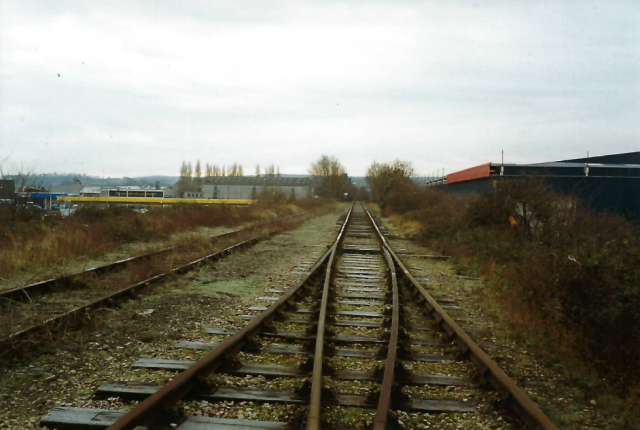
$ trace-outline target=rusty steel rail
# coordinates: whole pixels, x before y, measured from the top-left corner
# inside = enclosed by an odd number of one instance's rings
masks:
[[[300,282],[290,289],[268,308],[253,319],[245,326],[223,342],[219,346],[186,370],[181,373],[160,389],[140,403],[107,429],[109,430],[132,430],[138,426],[151,425],[164,420],[171,420],[172,416],[171,410],[176,403],[191,392],[200,388],[206,388],[206,377],[228,362],[231,356],[238,352],[289,306],[294,297],[300,294],[309,280],[314,279],[320,275],[321,269],[328,261],[331,255],[333,255],[349,221],[353,205],[349,209],[341,229],[332,245],[303,278]]]
[[[31,300],[33,296],[40,294],[48,290],[52,290],[56,287],[64,287],[65,284],[70,282],[75,278],[91,274],[101,274],[125,267],[128,264],[146,260],[162,255],[168,254],[184,248],[188,246],[188,244],[174,246],[168,247],[138,256],[131,257],[101,266],[80,271],[66,275],[37,282],[24,286],[4,290],[0,290],[0,304],[5,303],[24,301]],[[300,217],[305,215],[305,212],[292,215],[280,219],[253,225],[217,235],[211,238],[212,241],[219,241],[266,226],[276,224],[292,218]]]
[[[389,341],[383,376],[376,413],[373,424],[373,430],[385,430],[389,419],[389,415],[392,405],[392,394],[396,381],[395,369],[397,361],[397,356],[400,318],[399,295],[396,272],[394,263],[387,249],[383,248],[384,255],[390,271],[392,288],[392,314]],[[374,222],[375,230],[380,233]],[[383,238],[381,234],[378,237]]]
[[[184,273],[200,265],[212,260],[219,260],[230,253],[255,244],[260,240],[261,236],[256,236],[218,251],[141,281],[69,311],[16,332],[0,340],[0,351],[9,351],[26,340],[33,338],[37,340],[36,336],[49,333],[54,330],[78,321],[85,317],[89,311],[101,308],[111,307],[118,301],[129,298],[135,298],[140,290],[150,285],[156,284],[171,275]],[[214,237],[228,236],[242,232],[249,231],[256,226],[236,230]],[[286,217],[274,222],[285,221]],[[270,232],[267,236],[275,232]]]
[[[321,414],[323,377],[323,366],[325,342],[326,319],[332,276],[331,276],[337,252],[344,237],[344,232],[348,224],[348,220],[343,225],[340,233],[335,242],[331,248],[331,252],[325,273],[325,277],[322,292],[316,336],[316,341],[313,360],[313,371],[311,381],[311,386],[309,406],[309,411],[307,415],[307,430],[320,430],[322,425]]]
[[[217,260],[234,251],[255,244],[259,239],[253,238],[198,259],[134,284],[72,310],[29,327],[14,333],[4,339],[0,339],[0,346],[8,350],[14,345],[26,339],[62,326],[70,323],[86,316],[87,312],[97,308],[111,307],[116,301],[125,298],[135,298],[138,292],[143,288],[156,283],[164,279],[171,274],[181,274],[186,272],[199,265],[211,260]]]
[[[329,296],[330,292],[331,274],[340,240],[343,236],[342,233],[332,247],[325,274],[320,307],[316,338],[315,351],[313,360],[313,370],[311,382],[311,389],[309,407],[309,411],[307,417],[307,430],[321,430],[321,416],[322,390],[323,360],[324,356],[326,319]],[[342,231],[344,231],[345,223]]]
[[[390,333],[386,359],[376,414],[373,425],[373,430],[383,430],[387,428],[387,423],[392,404],[392,394],[395,384],[395,369],[397,361],[397,353],[400,317],[399,294],[394,263],[388,251],[382,248],[391,277],[392,293],[392,309]],[[334,246],[326,271],[322,294],[316,339],[309,409],[306,430],[321,430],[323,422],[321,414],[323,379],[323,366],[325,339],[326,316],[327,312],[331,281],[331,271],[333,267],[334,258],[340,245],[339,240]],[[369,220],[376,231],[375,237],[384,244],[384,239],[376,224]]]
[[[386,249],[399,269],[399,273],[407,279],[410,285],[414,287],[418,300],[424,303],[428,311],[435,317],[438,327],[442,330],[460,347],[463,354],[467,355],[479,371],[482,378],[490,383],[500,395],[507,406],[513,410],[524,422],[528,428],[536,430],[557,430],[556,426],[544,413],[534,401],[529,398],[526,394],[466,333],[445,311],[416,279],[412,275],[382,235],[381,239]],[[362,205],[374,226],[375,221],[366,207]],[[379,231],[376,224],[376,231]]]
[[[37,282],[22,287],[18,287],[6,290],[0,291],[0,301],[4,300],[9,301],[17,301],[31,300],[33,295],[40,294],[57,286],[63,285],[68,282],[72,281],[74,278],[90,274],[100,274],[114,270],[125,266],[126,264],[144,260],[176,250],[179,247],[168,247],[139,256],[131,257],[101,266],[50,279]]]

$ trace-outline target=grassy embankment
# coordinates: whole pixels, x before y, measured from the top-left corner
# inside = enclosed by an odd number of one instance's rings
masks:
[[[566,199],[551,196],[544,185],[535,179],[514,182],[500,182],[495,192],[481,197],[463,198],[406,184],[400,189],[391,189],[382,208],[383,215],[433,249],[455,257],[459,265],[472,269],[485,278],[506,322],[510,324],[527,344],[540,351],[544,360],[562,373],[589,398],[596,399],[600,409],[610,416],[615,416],[618,428],[637,428],[640,416],[640,274],[640,238],[637,227],[624,218],[607,214],[597,214],[581,209]]]
[[[55,272],[55,267],[62,267],[67,263],[98,258],[125,245],[138,242],[143,243],[167,241],[177,233],[192,231],[202,228],[233,227],[247,223],[267,221],[280,217],[294,214],[301,211],[309,211],[320,213],[335,207],[331,203],[303,200],[297,200],[295,204],[277,203],[266,203],[243,207],[188,205],[152,210],[144,214],[136,213],[129,209],[114,207],[105,210],[87,206],[68,218],[44,218],[40,215],[28,217],[18,217],[7,211],[0,214],[0,278],[6,281],[17,275],[27,275],[25,279],[36,278],[42,271]]]

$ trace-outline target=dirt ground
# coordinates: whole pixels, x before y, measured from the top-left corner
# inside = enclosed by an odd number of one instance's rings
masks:
[[[174,376],[175,372],[163,372],[132,369],[131,364],[141,357],[151,357],[195,360],[207,352],[173,348],[178,340],[217,341],[216,337],[203,333],[207,326],[238,327],[247,323],[236,318],[252,305],[265,303],[255,299],[270,288],[285,288],[294,284],[301,278],[308,261],[315,261],[326,249],[325,245],[331,242],[337,231],[334,225],[343,208],[335,212],[308,220],[298,228],[272,237],[244,251],[233,254],[219,262],[142,291],[138,300],[123,303],[119,308],[99,310],[91,314],[89,323],[79,330],[60,334],[55,340],[32,348],[19,357],[0,363],[0,428],[23,429],[36,428],[41,417],[57,406],[100,407],[115,409],[128,409],[134,404],[124,404],[116,398],[101,400],[94,398],[95,389],[105,381],[131,379],[163,382]]]

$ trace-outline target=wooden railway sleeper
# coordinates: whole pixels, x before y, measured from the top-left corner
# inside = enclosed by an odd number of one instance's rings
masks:
[[[392,318],[390,317],[392,313],[392,309],[385,309],[383,313],[384,317],[382,323],[382,327],[386,328],[390,327],[392,322]],[[402,327],[406,320],[403,313],[402,314],[403,307],[404,306],[400,305],[400,311],[401,313],[399,317],[399,323]]]
[[[391,387],[390,406],[391,404],[390,411],[392,414],[394,410],[407,410],[411,409],[412,402],[410,397],[402,391],[401,385],[397,381],[400,379],[396,379]],[[366,395],[366,402],[373,405],[377,403],[380,396],[380,390],[376,390]],[[389,426],[389,428],[394,428],[393,426]]]
[[[262,328],[261,333],[275,333],[278,331],[277,330],[274,326],[273,322],[271,320],[270,322],[266,322],[261,325]]]
[[[303,363],[298,366],[298,369],[304,372],[312,372],[315,362],[314,356],[309,356]],[[331,365],[328,359],[325,356],[322,360],[323,372],[323,376],[330,376],[335,375],[335,369]]]
[[[311,394],[312,383],[311,378],[306,378],[303,383],[299,387],[294,390],[296,399],[297,398],[308,400]],[[326,387],[322,387],[322,399],[329,399],[328,404],[331,400],[335,400],[335,393],[330,389]]]
[[[247,338],[242,347],[241,350],[248,353],[260,353],[262,350],[262,346],[259,341],[256,340],[255,337],[249,337],[251,338]]]
[[[312,320],[314,321],[306,330],[306,334],[314,338],[317,333],[318,328],[318,324],[317,320]],[[325,327],[325,337],[335,337],[336,333],[335,331],[328,327]],[[335,323],[335,317],[328,314],[325,319],[326,325],[330,325]]]
[[[314,303],[311,308],[312,312],[312,316],[315,321],[316,321],[320,318],[319,317],[321,310],[319,306],[319,301],[315,303]],[[326,317],[328,321],[328,319],[330,314],[335,313],[336,309],[335,304],[331,303],[327,303],[327,313]],[[317,330],[317,322],[315,325]],[[296,309],[300,309],[299,307]]]
[[[195,376],[195,381],[196,385],[195,392],[200,393],[211,393],[216,391],[219,387],[206,380],[208,376],[202,373],[197,373]]]
[[[304,341],[301,348],[304,352],[311,355],[310,359],[313,359],[313,355],[315,350],[316,344],[315,342],[316,338],[316,334],[311,334],[313,335],[309,335],[309,340]],[[331,354],[335,353],[336,349],[335,344],[329,339],[324,341],[323,347],[327,354]]]
[[[168,423],[179,425],[183,423],[188,419],[188,415],[182,408],[175,406],[167,405],[163,404],[159,412],[155,412],[159,422]],[[147,426],[147,430],[165,430],[168,428],[172,428],[165,425],[159,425],[154,424]]]
[[[413,354],[411,350],[411,346],[408,337],[402,337],[399,329],[399,333],[397,347],[397,351],[398,359],[410,359]],[[379,346],[374,355],[379,358],[385,358],[388,353],[388,344],[383,344]],[[388,335],[385,339],[388,340]]]
[[[235,357],[236,353],[227,355],[225,352],[222,363],[219,366],[217,370],[223,372],[230,372],[241,368],[242,363]]]

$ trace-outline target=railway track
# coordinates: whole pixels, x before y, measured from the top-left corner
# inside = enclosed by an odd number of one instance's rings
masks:
[[[80,278],[92,275],[98,276],[119,270],[124,269],[129,265],[148,261],[154,258],[165,256],[177,252],[187,247],[184,245],[178,245],[165,248],[140,255],[131,257],[108,264],[93,268],[90,268],[70,274],[60,276],[29,284],[25,286],[0,290],[0,303],[31,301],[36,297],[51,291],[60,291],[67,288],[71,288],[74,281]],[[241,233],[254,228],[254,226],[248,228],[235,230],[212,237],[212,242],[220,242],[236,236]]]
[[[254,244],[262,238],[280,231],[291,219],[300,218],[305,214],[299,214],[235,230],[215,236],[206,242],[195,245],[184,244],[165,248],[98,267],[38,282],[22,287],[0,291],[0,350],[8,352],[23,344],[50,338],[54,332],[66,328],[84,319],[88,312],[95,309],[110,307],[119,301],[134,298],[143,288],[161,281],[174,274],[182,274],[200,265],[223,258],[233,252]]]
[[[40,421],[49,428],[86,428],[133,429],[139,426],[154,428],[203,429],[372,428],[377,430],[391,428],[437,428],[446,426],[430,424],[464,417],[455,428],[512,428],[555,429],[554,425],[526,395],[499,368],[446,312],[447,305],[436,302],[410,272],[385,239],[383,230],[363,206],[354,205],[345,216],[335,240],[296,285],[269,290],[271,295],[258,298],[265,304],[250,307],[240,318],[249,322],[241,328],[209,327],[205,330],[212,338],[211,342],[178,342],[175,349],[210,351],[197,361],[156,358],[141,358],[131,365],[136,368],[178,373],[165,385],[139,381],[106,381],[95,394],[99,396],[137,401],[129,411],[57,407]],[[232,408],[237,418],[227,418]]]

